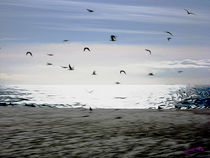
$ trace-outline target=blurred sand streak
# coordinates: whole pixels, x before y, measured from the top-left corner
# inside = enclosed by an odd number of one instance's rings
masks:
[[[210,156],[210,152],[208,148],[210,145],[210,116],[209,110],[184,111],[168,110],[161,111],[155,110],[147,110],[99,109],[95,109],[91,112],[85,109],[68,109],[46,108],[12,107],[0,107],[0,157],[88,157],[177,157],[206,157]],[[195,152],[191,154],[184,154],[185,149],[200,147],[204,148],[204,152]]]

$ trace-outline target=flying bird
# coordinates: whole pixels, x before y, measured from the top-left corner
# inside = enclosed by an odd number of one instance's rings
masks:
[[[89,9],[85,9],[89,12],[94,12],[94,10]]]
[[[144,50],[147,51],[150,53],[151,56],[151,50],[147,49]]]
[[[69,67],[66,66],[60,66],[65,69]]]
[[[170,32],[168,31],[164,31],[167,33],[171,35],[172,36],[174,35]]]
[[[181,70],[176,72],[181,73],[184,71]]]
[[[115,84],[120,84],[120,82],[115,82]]]
[[[68,42],[70,40],[63,40],[63,42]]]
[[[152,73],[147,74],[150,76],[154,76],[154,74]]]
[[[120,70],[120,74],[123,73],[126,75],[126,72],[124,70]]]
[[[92,75],[96,75],[96,71],[94,70],[92,74]]]
[[[116,36],[115,35],[111,35],[110,38],[111,38],[110,41],[116,41]]]
[[[85,90],[90,94],[95,90]]]
[[[73,68],[69,63],[69,68],[70,72],[72,70],[74,70],[74,66]]]
[[[90,51],[91,50],[87,47],[85,47],[83,51],[87,51],[86,50]]]
[[[49,56],[53,56],[53,54],[46,54]]]
[[[158,106],[158,110],[162,110],[163,108],[160,106]]]
[[[26,55],[28,55],[32,56],[32,53],[31,52],[27,52]]]
[[[52,63],[47,63],[48,66],[53,65]]]
[[[170,41],[171,39],[171,37],[168,37],[167,40]]]
[[[187,13],[188,15],[193,14],[191,15],[195,15],[195,14],[186,9],[184,9]]]

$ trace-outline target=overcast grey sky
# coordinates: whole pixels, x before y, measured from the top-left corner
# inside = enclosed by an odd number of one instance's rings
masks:
[[[130,0],[82,0],[78,1],[74,0],[0,0],[0,84],[112,84],[117,81],[126,84],[210,84],[210,79],[210,1],[208,0]],[[68,64],[75,66],[75,71],[71,71],[63,69],[59,66],[68,66]],[[117,42],[111,42],[110,38],[111,34],[117,35]],[[169,31],[174,34],[168,42],[166,38],[171,36],[164,31]],[[90,47],[91,52],[83,52],[83,47]],[[196,15],[188,15],[184,9],[188,9]],[[119,74],[120,69],[126,70],[127,75]],[[33,57],[24,55],[28,51],[33,52]],[[152,56],[144,50],[149,48],[152,52]],[[94,76],[90,75],[94,69],[98,75]],[[92,9],[96,12],[90,13],[85,9]],[[69,43],[62,43],[63,39],[68,39]],[[54,64],[51,66],[46,66],[47,61]],[[47,56],[47,53],[54,53],[53,57]],[[147,76],[151,71],[155,76]],[[180,69],[184,73],[177,73]]]

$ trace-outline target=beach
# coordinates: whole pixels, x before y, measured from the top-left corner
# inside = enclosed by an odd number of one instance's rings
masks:
[[[138,109],[139,110],[131,109],[93,109],[93,112],[83,108],[74,109],[70,108],[42,108],[20,107],[0,107],[0,157],[4,158],[11,157],[99,157],[175,157],[206,157],[210,156],[209,145],[210,147],[210,138],[209,134],[210,130],[210,112],[208,109],[183,111],[172,110]],[[203,148],[205,151],[193,151],[185,153],[184,151],[193,148]]]

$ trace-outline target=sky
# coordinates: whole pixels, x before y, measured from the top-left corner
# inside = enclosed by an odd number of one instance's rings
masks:
[[[210,84],[210,0],[109,0],[9,0],[0,0],[0,85],[9,84],[113,84],[117,82],[124,84]],[[71,71],[60,67],[70,65],[74,66],[75,70]],[[117,35],[117,41],[110,41],[110,35]],[[87,53],[83,51],[84,47],[89,47],[91,51]],[[184,9],[187,9],[196,15],[188,15]],[[27,51],[33,52],[33,57],[25,55]],[[120,74],[120,70],[125,70],[128,75]],[[91,75],[94,69],[98,75],[95,76]],[[151,55],[144,49],[150,49],[152,53]],[[85,9],[91,9],[95,11],[91,13]],[[48,52],[54,54],[52,57],[48,56]],[[173,35],[166,34],[166,31],[170,31]],[[153,73],[155,76],[148,76],[148,73]],[[49,66],[45,63],[51,63],[54,65]],[[171,36],[170,42],[166,39]],[[70,40],[64,43],[63,40]],[[178,71],[184,71],[179,74]]]

